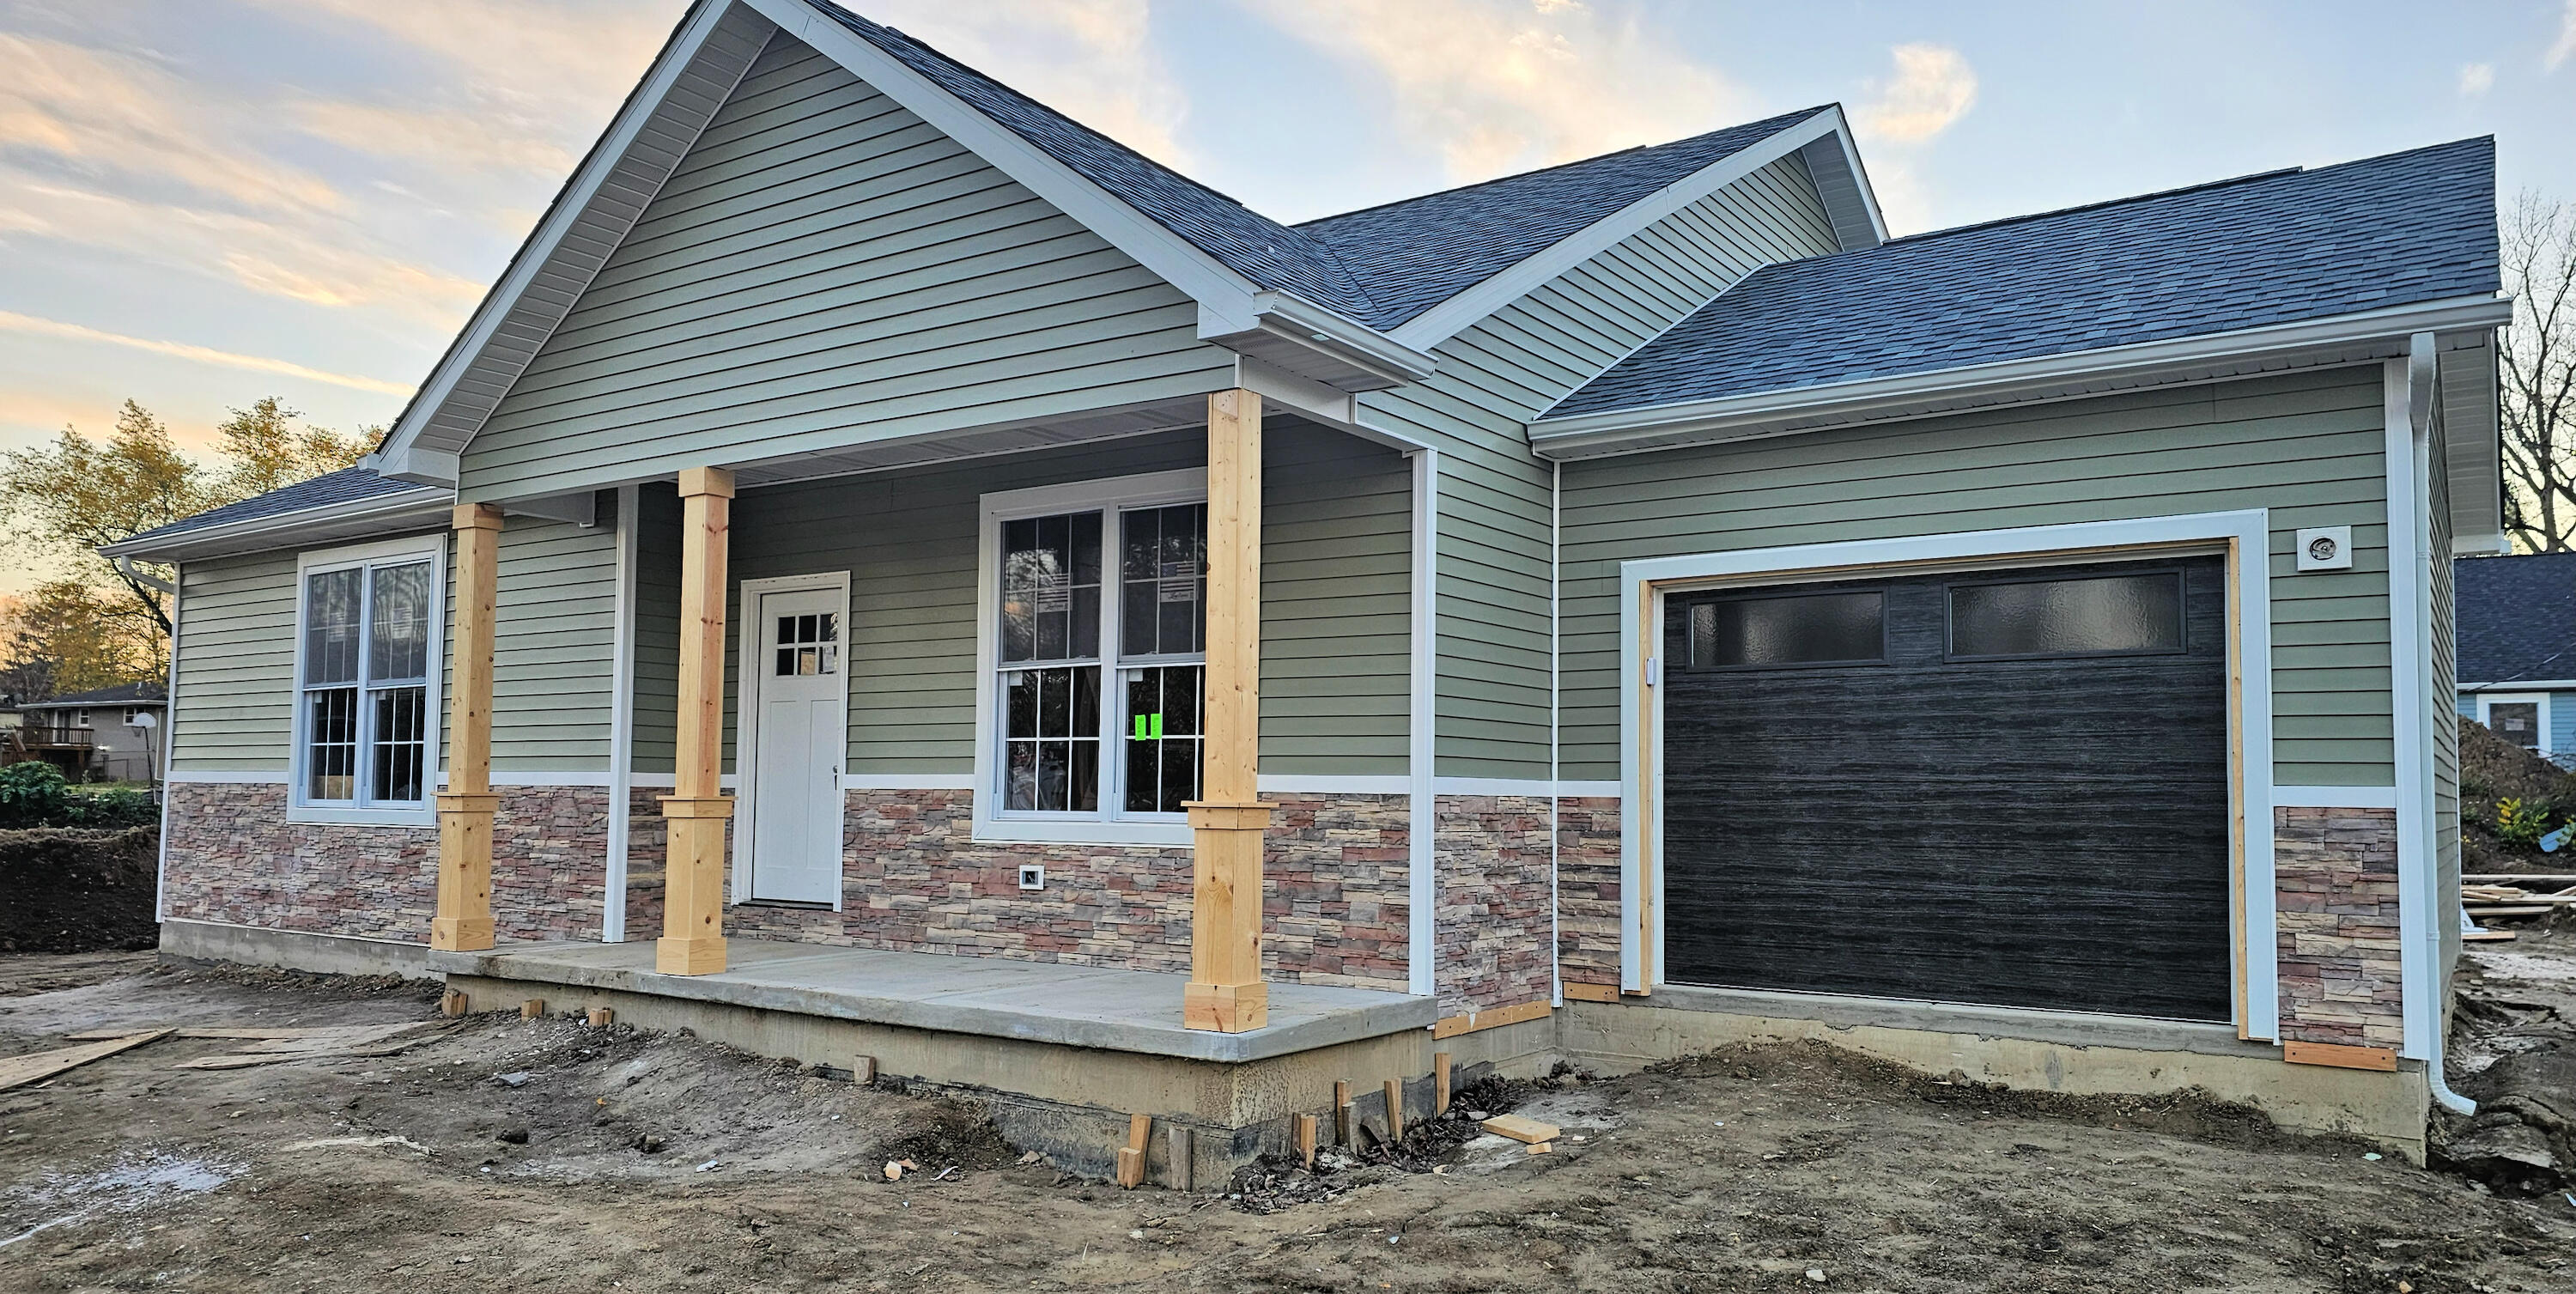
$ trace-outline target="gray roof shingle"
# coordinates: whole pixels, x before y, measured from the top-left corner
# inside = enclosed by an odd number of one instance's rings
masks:
[[[123,542],[164,538],[215,526],[280,516],[315,508],[430,488],[412,482],[389,480],[368,467],[351,467],[287,486],[231,504],[205,511],[145,532]]]
[[[1551,418],[1701,401],[2238,330],[2441,299],[2492,294],[2499,289],[2492,139],[2478,138],[2317,169],[2274,172],[2182,190],[1909,237],[1874,248],[1768,266],[1550,409]]]
[[[811,6],[1261,288],[1284,291],[1373,328],[1387,330],[1662,187],[1813,115],[1813,108],[1656,147],[1637,149],[1288,227],[1163,165],[890,27],[869,20],[826,0],[807,0]]]
[[[2576,552],[2458,559],[2454,560],[2458,677],[2463,685],[2576,678]]]

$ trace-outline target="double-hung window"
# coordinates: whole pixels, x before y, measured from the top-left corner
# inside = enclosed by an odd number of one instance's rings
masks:
[[[439,549],[309,556],[300,575],[293,809],[310,820],[411,824],[434,821],[429,802],[435,788],[441,575]]]
[[[1206,624],[1206,511],[1202,473],[1186,472],[987,497],[989,697],[979,741],[978,833],[990,838],[1186,844],[1185,803],[1199,797]]]

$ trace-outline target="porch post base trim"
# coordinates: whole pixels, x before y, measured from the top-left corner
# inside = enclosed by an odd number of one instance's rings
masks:
[[[495,947],[495,924],[491,917],[475,918],[433,918],[429,947],[441,951],[485,951]]]
[[[680,937],[666,935],[656,940],[655,970],[662,974],[691,976],[720,973],[726,969],[727,940],[724,936]]]
[[[1205,983],[1193,980],[1184,987],[1184,1024],[1185,1028],[1230,1033],[1250,1032],[1267,1024],[1267,985],[1257,980],[1239,984]]]

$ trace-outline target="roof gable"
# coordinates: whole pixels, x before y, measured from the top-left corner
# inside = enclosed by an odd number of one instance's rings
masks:
[[[1774,265],[1755,274],[1549,411],[1549,420],[1675,405],[2263,327],[2418,303],[2494,294],[2499,288],[2491,140],[2480,138],[2312,170],[2276,172],[2166,193],[1916,236],[1860,251]]]

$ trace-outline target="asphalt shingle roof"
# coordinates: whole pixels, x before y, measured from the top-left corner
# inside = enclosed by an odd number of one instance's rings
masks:
[[[1377,307],[1401,323],[1639,200],[1826,110],[1818,106],[1661,145],[1642,147],[1307,222],[1293,227],[1330,248],[1344,266],[1366,283]]]
[[[137,535],[134,539],[153,539],[176,535],[209,527],[275,516],[331,505],[422,489],[417,483],[391,480],[366,467],[351,467],[274,490],[248,499],[202,512]]]
[[[1812,109],[1651,148],[1643,148],[1288,227],[1121,144],[900,32],[822,0],[807,0],[814,8],[1257,285],[1284,291],[1376,329],[1387,330],[1665,185],[1812,115]]]
[[[164,684],[146,682],[118,685],[106,688],[56,696],[45,700],[21,703],[21,709],[31,709],[73,706],[156,703],[166,700]]]
[[[2458,679],[2464,684],[2576,678],[2576,552],[2454,559]]]
[[[2183,190],[1910,237],[1872,248],[1768,266],[1550,409],[1550,418],[1683,403],[2215,333],[2498,291],[2492,139],[2478,138],[2322,168],[2270,173]]]

